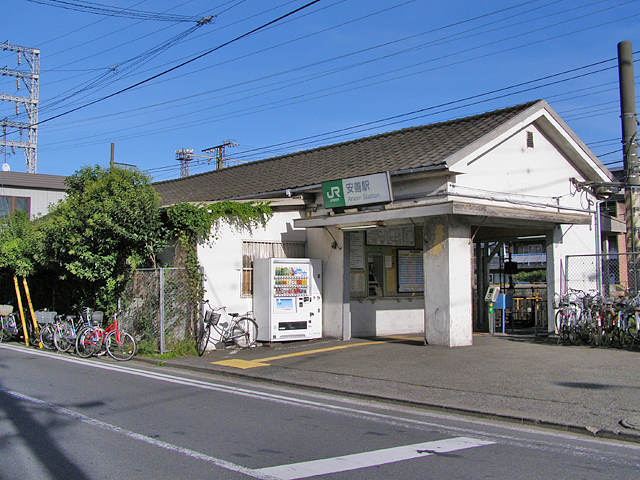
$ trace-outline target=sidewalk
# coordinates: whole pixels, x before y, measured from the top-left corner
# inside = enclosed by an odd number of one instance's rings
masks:
[[[246,350],[223,349],[207,352],[201,357],[187,357],[160,361],[165,366],[316,389],[324,391],[409,403],[443,411],[500,419],[640,443],[640,347],[633,350],[593,348],[585,346],[561,346],[551,339],[528,337],[475,335],[473,347],[450,348],[427,345],[419,338],[354,339],[350,341],[322,340],[267,344]],[[157,364],[156,360],[135,357],[140,361]]]

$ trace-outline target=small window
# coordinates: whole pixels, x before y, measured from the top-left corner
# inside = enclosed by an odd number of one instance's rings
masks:
[[[532,131],[527,131],[527,148],[534,148],[534,135]]]
[[[305,258],[306,244],[294,242],[263,242],[243,241],[242,250],[242,288],[241,297],[251,297],[253,288],[253,260],[259,258]]]

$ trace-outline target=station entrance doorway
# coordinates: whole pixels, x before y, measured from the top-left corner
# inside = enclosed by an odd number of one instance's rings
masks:
[[[474,238],[473,332],[548,335],[548,297],[546,276],[547,264],[546,254],[549,231],[544,229],[515,229],[478,227]]]

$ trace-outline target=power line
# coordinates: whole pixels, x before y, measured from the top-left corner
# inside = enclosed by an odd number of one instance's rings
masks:
[[[607,63],[615,60],[615,58],[611,58],[547,76],[513,85],[497,89],[445,103],[374,121],[325,133],[286,142],[257,149],[253,152],[253,156],[260,154],[272,153],[285,147],[296,148],[310,144],[308,140],[321,138],[340,133],[355,129],[360,129],[365,126],[370,127],[359,131],[359,133],[380,127],[382,125],[375,125],[392,120],[396,120],[408,121],[406,117],[413,116],[412,120],[430,115],[418,115],[441,107],[453,105],[467,101],[525,86],[541,81],[553,79],[557,77]],[[527,92],[537,89],[558,84],[592,75],[607,70],[616,68],[615,65],[592,72],[576,75],[569,78],[554,81],[528,88],[521,89],[517,91],[493,97],[486,101],[493,100]],[[223,117],[219,120],[227,120],[231,118],[249,113],[235,112],[232,116]],[[179,128],[190,128],[197,124],[184,124]],[[175,124],[164,130],[164,131],[175,130]],[[130,135],[131,138],[140,136],[142,134],[139,133]],[[400,123],[395,121],[386,125],[386,126]],[[162,131],[155,129],[152,133],[161,133]],[[249,152],[245,152],[242,158],[246,158]],[[100,142],[91,142],[84,145],[90,145]],[[338,135],[331,138],[338,138],[345,135]],[[129,129],[123,129],[123,131],[129,131]],[[147,122],[146,126],[151,125]],[[179,118],[174,116],[174,119]]]
[[[352,68],[355,66],[361,65],[362,63],[354,64],[349,66],[331,70],[319,73],[314,74],[311,78],[316,79],[321,76],[339,72],[343,71],[346,68]],[[290,72],[294,70],[287,70],[287,71],[267,76],[265,76],[245,82],[240,83],[235,86],[241,85],[245,85],[250,83],[254,83],[262,79],[268,78],[277,75],[281,75]],[[182,109],[186,105],[185,100],[191,97],[188,97],[184,97],[179,99],[173,100],[169,102],[164,102],[161,104],[167,104],[173,102],[179,102]],[[316,62],[316,63],[303,66],[297,68],[297,70],[308,68],[308,67],[317,65],[321,63],[326,63],[327,61],[331,61],[345,56],[335,57],[331,59],[321,62]],[[390,72],[386,72],[372,76],[367,78],[372,78],[379,77],[391,73],[401,71],[399,70],[410,68],[408,67],[402,67],[404,68],[397,69]],[[439,68],[443,68],[446,66],[450,66],[458,63],[451,63],[443,66],[436,67]],[[461,51],[455,53],[458,55],[465,52],[469,52],[469,49]],[[426,72],[423,70],[419,72],[410,73],[410,75],[414,75]],[[482,57],[475,57],[465,60],[466,61],[474,60]],[[481,18],[487,16],[491,14],[487,14],[480,16],[473,18]],[[350,83],[354,83],[363,81],[366,79],[360,79]],[[447,26],[432,30],[430,31],[440,30],[449,26]],[[188,115],[192,115],[198,112],[191,111]],[[245,100],[251,97],[246,97],[239,100],[235,100],[236,102],[244,99]],[[414,66],[419,65],[420,63],[428,63],[426,62],[421,62],[419,63],[411,65]],[[290,87],[294,84],[289,83],[285,88]],[[437,42],[429,42],[432,43],[442,43],[442,39]],[[382,45],[387,45],[395,42],[388,42]],[[221,89],[219,89],[208,92],[205,92],[205,94],[216,91]],[[307,93],[306,95],[311,95],[318,92]],[[495,52],[491,54],[494,55],[502,52]],[[304,81],[306,77],[299,77]],[[204,94],[198,94],[198,95],[192,97],[201,96]],[[232,88],[231,86],[229,87],[224,87],[225,89]],[[458,25],[465,22],[457,22]],[[374,61],[379,59],[382,57],[377,57],[379,58],[372,60]],[[342,93],[349,90],[342,90],[341,94]],[[436,60],[434,59],[430,59],[429,62]],[[333,89],[340,87],[338,86],[334,86]],[[251,107],[254,109],[262,107]],[[349,83],[342,85],[343,86],[349,85]],[[257,96],[255,93],[250,96]],[[380,46],[381,45],[377,46],[371,48],[376,48]],[[490,25],[491,24],[486,24],[482,26]],[[202,102],[198,99],[198,103]],[[358,53],[364,50],[357,52],[352,53]],[[395,77],[396,80],[400,77]],[[389,81],[394,79],[384,80]],[[360,89],[365,87],[361,86]],[[520,46],[515,48],[521,48]],[[208,107],[202,110],[210,108]],[[597,3],[602,3],[600,2],[594,2]],[[407,38],[412,38],[410,37],[404,37]],[[525,3],[530,3],[529,1]],[[496,13],[495,11],[491,13]],[[366,49],[365,51],[371,49]],[[370,84],[365,86],[370,86]],[[278,83],[273,84],[277,85]],[[274,91],[276,90],[272,90],[272,92]],[[176,117],[172,117],[172,119],[174,118]],[[510,25],[513,26],[514,24]],[[494,23],[496,22],[491,22]],[[576,32],[571,32],[574,33]],[[444,57],[439,57],[442,58]]]
[[[172,22],[190,22],[197,21],[197,18],[178,15],[171,15],[127,8],[119,8],[87,1],[79,0],[74,1],[52,0],[27,0],[29,2],[71,10],[98,15],[103,15],[111,17],[116,17],[143,20],[163,21]]]
[[[381,44],[345,55],[336,57],[326,60],[276,74],[277,76],[326,63],[350,56],[356,55],[368,51],[388,46],[399,42],[408,40],[417,37],[443,30],[456,26],[462,25],[469,22],[485,18],[533,3],[537,3],[541,0],[528,0],[528,1],[494,11],[468,19],[452,23],[442,27],[438,27],[424,32],[397,40]],[[415,2],[417,0],[408,0],[406,2],[388,7],[370,14],[362,16],[357,18],[320,31],[305,35],[288,42],[281,43],[275,46],[264,49],[236,58],[235,60],[267,51],[290,43],[293,41],[298,41],[354,22],[371,17],[371,16],[381,14],[404,5]],[[553,1],[527,11],[518,13],[519,16],[547,6],[551,4],[559,2],[563,0],[553,0]],[[501,18],[500,20],[476,27],[466,31],[468,32],[489,25],[506,20]],[[337,4],[346,1],[341,0],[323,8],[325,9]],[[465,32],[454,34],[452,37],[458,36]],[[363,65],[360,63],[349,68]],[[224,62],[214,66],[219,66],[228,62]],[[388,58],[387,56],[377,58],[380,59]],[[342,68],[336,71],[341,71],[345,68]],[[202,73],[202,69],[197,72]],[[432,44],[437,42],[428,42]],[[271,76],[267,76],[263,78],[268,78]],[[397,52],[400,54],[405,52]],[[173,101],[181,101],[182,99]],[[108,75],[108,71],[107,73],[103,75]],[[260,80],[256,79],[254,82]]]
[[[355,84],[364,80],[379,77],[403,70],[423,64],[434,62],[438,60],[456,55],[460,55],[484,47],[509,40],[509,41],[516,37],[513,36],[508,38],[482,45],[473,47],[456,52],[452,54],[431,59],[393,70],[370,76],[366,78],[360,79],[340,85],[326,88],[324,89],[325,91],[341,87],[345,87],[351,84]],[[457,62],[451,62],[445,65],[440,65],[440,66],[407,74],[404,76],[413,76],[430,71],[431,71],[449,66],[456,65],[460,63],[483,58],[491,55],[495,55],[518,48],[522,48],[523,45],[514,47],[470,58]],[[388,55],[384,57],[379,57],[375,59],[341,68],[315,74],[306,80],[316,79],[324,75],[341,72],[348,68],[353,68],[361,65],[364,63],[369,63],[380,60],[382,58],[388,57]],[[586,29],[581,29],[576,31],[562,34],[555,37],[546,37],[545,39],[535,42],[531,42],[526,45],[527,46],[544,41],[547,41],[553,38],[557,38],[579,32],[582,32]],[[347,88],[349,89],[344,89],[336,93],[343,93],[354,90],[354,88]],[[235,101],[245,100],[254,96],[258,96],[254,92],[250,97],[246,97]],[[393,78],[382,81],[387,82],[401,78],[397,76]],[[287,105],[291,105],[295,103],[299,103],[299,99],[294,101],[289,101]],[[372,86],[373,82],[367,85],[356,87],[355,88],[361,88]],[[321,93],[317,91],[315,92],[307,93],[305,96]],[[519,33],[517,36],[521,36],[533,32]],[[251,107],[251,109],[264,108],[264,106],[258,106],[256,107]],[[182,108],[184,106],[183,99],[180,99]],[[288,84],[285,88],[292,86],[294,84]],[[566,22],[559,22],[556,26]],[[190,115],[197,113],[192,111]],[[205,110],[211,107],[209,107],[202,109]],[[602,2],[594,2],[598,4]],[[437,42],[429,42],[433,44]],[[296,98],[301,98],[301,95]],[[322,97],[315,97],[316,99]],[[302,77],[302,78],[304,82],[304,77]]]
[[[137,83],[88,103],[41,121],[40,124],[44,123],[87,107],[108,99],[142,85],[191,63],[220,49],[267,27],[302,10],[307,8],[321,0],[314,0],[294,10],[250,31],[205,52],[189,60],[175,66]]]
[[[82,87],[50,99],[41,108],[41,110],[54,106],[82,93],[97,89],[102,89],[120,79],[128,77],[121,74],[134,70],[141,65],[147,63],[159,55],[178,43],[204,25],[210,24],[213,20],[215,16],[210,16],[202,19],[195,25],[159,45],[117,65],[109,68],[107,72],[101,74],[89,81]],[[116,75],[119,79],[115,79]]]
[[[154,31],[117,45],[111,45],[105,50],[98,52],[94,52],[90,55],[43,71],[46,73],[53,71],[63,71],[62,68],[72,64],[81,62],[88,59],[93,59],[98,56],[121,47],[129,48],[131,44],[160,32],[171,27],[169,26]],[[49,54],[48,57],[50,58],[60,54],[68,55],[69,51],[78,48],[85,46],[98,40],[110,36],[116,35],[125,30],[137,27],[145,21],[141,20],[132,24],[116,30],[111,31],[107,34],[95,37],[89,40],[65,49],[56,53]],[[217,17],[247,0],[239,0],[233,5],[225,9],[213,13],[209,10],[201,12],[192,17],[200,19],[210,14],[215,17]],[[161,13],[165,13],[191,2],[195,0],[188,0]],[[234,2],[230,1],[220,6],[221,7]],[[82,29],[80,29],[70,33],[74,33]],[[61,81],[68,80],[68,78],[60,80]]]
[[[302,92],[309,96],[304,98],[312,99],[310,97],[314,96],[317,98],[323,98],[320,96],[325,94],[325,93],[329,94],[333,91],[325,89],[323,92],[322,90],[315,92]],[[166,129],[162,130],[158,130],[157,132],[168,131],[171,129],[189,128],[186,123],[182,123],[182,119],[180,119],[172,126]],[[209,116],[208,118],[204,118],[200,119],[196,118],[193,118],[194,122],[190,122],[188,119],[183,121],[188,122],[192,125],[202,125],[214,119]],[[256,109],[260,109],[267,110],[274,107],[271,106],[276,104],[276,102],[267,103],[266,101],[264,105],[257,105],[252,108]],[[583,89],[573,89],[571,93],[566,92],[561,95],[566,96],[571,96],[574,92],[583,93],[586,91]],[[528,63],[529,65],[533,62],[526,62],[531,58],[526,55],[522,55],[523,64]],[[143,128],[143,122],[139,122],[140,128],[137,128],[133,125],[131,126],[137,130],[135,131],[148,130]],[[233,113],[229,113],[226,118],[231,118],[239,112],[235,112]],[[344,89],[343,91],[348,91],[346,88],[347,84],[341,84]],[[156,114],[155,118],[151,120],[159,119],[160,116]],[[341,87],[336,85],[335,89],[337,90]],[[362,80],[362,83],[370,83],[363,80]],[[580,95],[574,95],[573,98],[576,98]],[[305,100],[301,97],[298,97],[299,100]],[[575,112],[574,115],[577,115],[581,112]],[[354,83],[353,85],[355,88],[357,84]],[[360,88],[368,87],[366,85]],[[528,88],[522,91],[528,91]],[[424,102],[428,104],[433,102]],[[587,112],[583,112],[586,116]],[[205,117],[205,115],[201,115],[201,117]],[[85,124],[86,120],[82,120]],[[56,123],[56,125],[60,125],[60,123]],[[134,137],[132,135],[127,138]],[[165,117],[165,122],[168,121]],[[357,124],[357,121],[352,122]],[[291,80],[287,81],[291,83]],[[555,89],[557,90],[561,90],[563,89]],[[167,104],[164,101],[163,104]],[[122,119],[126,121],[128,119]],[[119,141],[119,138],[115,139]],[[390,71],[388,74],[391,75]],[[260,88],[265,88],[263,87],[257,87]],[[381,76],[377,78],[382,78]],[[188,96],[184,98],[189,98]],[[146,106],[142,108],[147,108]],[[510,93],[511,91],[506,92]],[[547,98],[546,96],[543,98]],[[162,115],[163,117],[166,115]],[[223,117],[219,117],[222,119]],[[128,130],[131,131],[131,129]],[[82,140],[82,138],[79,139]]]
[[[385,127],[396,124],[410,116],[414,120],[425,116],[438,114],[457,109],[476,105],[514,94],[532,90],[537,87],[508,94],[497,96],[479,101],[469,102],[484,97],[543,80],[556,77],[608,62],[614,59],[610,59],[581,67],[550,75],[533,80],[456,100],[424,108],[345,128],[335,130],[298,139],[271,145],[254,149],[234,157],[238,159],[246,159],[251,155],[272,153],[283,147],[298,148],[309,145],[311,140],[323,139],[323,141],[334,140],[342,136],[365,132],[374,128]],[[586,74],[572,77],[568,79],[561,80],[561,82],[572,80],[598,72],[593,72]],[[454,107],[453,106],[464,102],[468,103]],[[150,169],[149,173],[158,169]]]

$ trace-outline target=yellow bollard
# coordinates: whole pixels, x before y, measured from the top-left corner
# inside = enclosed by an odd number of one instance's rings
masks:
[[[44,347],[40,341],[39,329],[38,324],[36,318],[35,311],[34,311],[26,278],[23,278],[23,284],[31,316],[32,322],[33,327],[34,327],[33,331],[36,339],[38,340],[39,348],[41,349]]]
[[[21,295],[19,288],[18,281],[16,276],[13,277],[15,287],[18,304],[19,311],[22,324],[25,342],[26,346],[29,346],[29,341],[24,313],[22,304]]]

